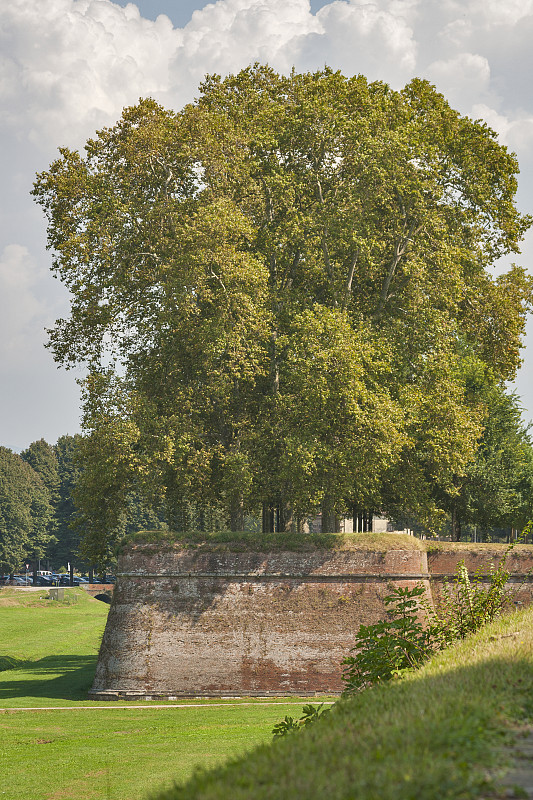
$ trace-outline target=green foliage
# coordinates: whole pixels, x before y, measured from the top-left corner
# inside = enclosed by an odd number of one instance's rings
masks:
[[[488,582],[479,567],[471,578],[463,560],[458,564],[456,577],[452,586],[445,583],[440,603],[434,611],[429,610],[431,635],[435,643],[442,647],[475,632],[492,621],[510,606],[515,592],[506,585],[510,574],[506,567],[507,556],[514,545],[510,545],[496,566],[491,562]]]
[[[54,450],[57,461],[57,467],[59,479],[58,497],[55,507],[55,532],[56,542],[48,549],[48,555],[54,565],[78,562],[79,556],[79,530],[75,528],[76,510],[73,499],[73,493],[76,482],[79,477],[79,468],[76,462],[77,448],[81,439],[80,435],[71,436],[65,435],[59,438],[54,446]]]
[[[528,430],[522,419],[522,409],[516,396],[507,394],[500,386],[495,386],[486,380],[471,389],[481,396],[485,407],[484,428],[475,457],[467,467],[463,476],[456,480],[457,492],[450,500],[449,506],[453,511],[456,526],[455,539],[460,539],[462,523],[473,524],[483,529],[494,527],[521,528],[531,515],[533,492],[533,450]]]
[[[469,389],[463,363],[471,357],[491,368],[496,385],[516,374],[532,282],[518,266],[494,281],[488,268],[501,256],[516,251],[531,220],[515,209],[517,162],[486,125],[459,115],[430,84],[417,78],[400,91],[326,69],[315,73],[282,75],[257,64],[229,77],[209,76],[201,86],[198,100],[175,114],[149,99],[125,110],[115,126],[99,131],[81,154],[67,150],[36,181],[33,193],[46,214],[53,269],[71,292],[71,314],[51,331],[50,346],[62,365],[85,364],[83,475],[77,493],[87,557],[103,559],[122,524],[128,496],[140,494],[151,508],[166,504],[176,512],[170,524],[185,528],[188,510],[206,511],[233,530],[243,530],[246,514],[257,515],[261,506],[283,508],[283,529],[299,530],[305,517],[322,510],[323,532],[335,530],[335,518],[353,506],[410,512],[438,522],[472,461],[483,429],[484,402]]]
[[[52,538],[53,514],[50,492],[38,473],[25,460],[5,447],[0,447],[0,572],[6,571],[11,572],[18,570],[26,558],[42,558]]]
[[[281,738],[289,734],[302,729],[314,723],[320,718],[330,711],[330,708],[323,708],[324,704],[322,702],[318,707],[311,704],[303,705],[302,714],[296,721],[293,717],[286,715],[282,721],[276,724],[272,730],[273,738],[276,739]]]
[[[384,600],[387,610],[387,618],[371,625],[359,627],[352,654],[343,660],[343,679],[346,693],[359,691],[378,683],[403,676],[406,672],[420,667],[435,652],[483,628],[509,607],[514,593],[507,585],[510,574],[506,565],[509,554],[515,546],[515,542],[506,549],[496,566],[491,562],[488,576],[484,576],[481,567],[470,577],[463,560],[458,564],[455,578],[452,584],[444,584],[441,600],[433,607],[425,597],[425,588],[420,584],[412,588],[396,588]],[[524,532],[524,538],[532,527],[530,522]]]
[[[428,659],[434,649],[430,630],[420,618],[420,600],[425,594],[425,589],[421,584],[412,588],[395,588],[392,593],[384,598],[388,618],[368,626],[360,625],[352,651],[356,651],[356,655],[346,657],[343,661],[344,668],[342,677],[345,684],[345,692],[359,691],[380,682],[400,677],[408,670],[415,669]]]

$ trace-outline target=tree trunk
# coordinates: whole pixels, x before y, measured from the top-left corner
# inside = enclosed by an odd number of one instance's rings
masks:
[[[340,528],[339,520],[335,513],[335,511],[329,497],[324,496],[322,503],[322,516],[321,533],[334,533],[339,532]]]
[[[310,527],[309,522],[307,518],[300,518],[300,516],[297,520],[297,532],[301,534],[308,534],[310,531]]]
[[[289,502],[281,501],[279,508],[279,530],[283,532],[296,532],[297,529],[292,506]]]
[[[244,530],[244,519],[243,500],[241,495],[237,495],[236,497],[232,498],[230,510],[230,530],[233,532],[240,532]]]
[[[202,508],[198,513],[197,517],[198,523],[197,522],[198,530],[201,532],[205,532],[206,529],[205,512]]]
[[[451,517],[451,537],[452,541],[457,542],[461,541],[461,536],[462,532],[461,527],[461,521],[456,507],[453,507]]]
[[[262,533],[274,533],[274,507],[267,502],[263,502],[262,507]]]

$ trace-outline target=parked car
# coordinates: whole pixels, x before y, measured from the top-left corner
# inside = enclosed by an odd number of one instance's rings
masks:
[[[60,585],[65,586],[70,586],[70,577],[67,573],[60,576]],[[80,576],[74,575],[72,585],[77,586],[83,583],[88,583],[88,581]]]
[[[32,579],[28,577],[24,576],[14,576],[11,581],[11,585],[16,586],[28,586],[32,584]]]
[[[55,582],[52,576],[44,575],[39,575],[33,580],[33,584],[37,586],[41,586],[50,587],[55,585]]]

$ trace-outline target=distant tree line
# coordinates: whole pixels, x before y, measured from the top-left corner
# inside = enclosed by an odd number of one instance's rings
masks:
[[[119,536],[141,528],[155,529],[164,525],[162,513],[146,507],[138,497],[131,495],[118,526],[110,540],[106,556],[97,564],[82,556],[80,546],[83,535],[83,528],[75,503],[75,487],[80,475],[77,453],[82,437],[65,435],[52,445],[41,439],[30,444],[20,455],[0,445],[0,574],[16,572],[28,563],[32,572],[40,562],[43,569],[49,566],[56,570],[74,563],[78,568],[107,567],[113,560],[113,545]]]

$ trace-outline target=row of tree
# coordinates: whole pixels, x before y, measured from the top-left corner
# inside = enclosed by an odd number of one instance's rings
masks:
[[[516,375],[527,313],[532,304],[532,279],[517,265],[495,278],[490,270],[500,257],[516,252],[531,219],[515,209],[518,163],[487,125],[456,113],[430,83],[416,79],[400,91],[326,69],[316,73],[281,75],[260,64],[228,77],[207,77],[195,102],[174,113],[147,99],[124,111],[120,120],[87,142],[84,155],[67,149],[36,181],[33,194],[47,216],[54,271],[72,293],[71,314],[49,333],[55,360],[66,366],[85,364],[83,463],[77,497],[87,553],[102,559],[133,492],[152,508],[165,503],[176,527],[182,527],[190,509],[224,518],[233,531],[243,529],[246,515],[259,515],[268,531],[275,515],[282,529],[301,530],[306,518],[321,511],[324,531],[335,531],[337,520],[354,508],[380,510],[396,519],[408,511],[434,530],[451,513],[455,535],[473,516],[527,506],[529,471],[529,443],[518,422],[516,402],[505,393],[504,384]]]
[[[41,566],[51,566],[55,569],[75,563],[79,568],[106,567],[113,561],[113,547],[117,537],[142,528],[156,529],[164,524],[161,513],[144,507],[139,497],[131,496],[118,528],[110,539],[106,557],[97,561],[91,557],[91,553],[82,553],[83,530],[75,503],[75,487],[80,475],[80,463],[77,453],[82,437],[65,435],[59,438],[55,445],[50,445],[43,439],[33,442],[20,455],[4,447],[0,447],[0,573],[13,573],[29,562],[32,571],[41,562]]]
[[[192,504],[173,507],[170,503],[150,509],[138,494],[129,494],[118,525],[108,533],[106,556],[101,558],[83,543],[85,526],[75,504],[76,485],[81,479],[82,436],[61,436],[55,445],[48,444],[44,439],[34,442],[20,455],[0,446],[0,573],[17,571],[26,561],[34,568],[39,560],[46,561],[56,569],[71,563],[87,568],[92,566],[104,568],[113,561],[113,547],[119,537],[140,529],[171,528],[209,530],[227,527],[228,520],[216,510]],[[497,392],[490,399],[490,409],[474,460],[468,464],[457,489],[452,510],[445,525],[451,528],[453,538],[461,540],[461,524],[475,525],[481,538],[499,537],[495,529],[520,528],[533,514],[533,448],[515,396]],[[403,508],[396,518],[397,523],[427,532],[423,521]],[[248,527],[258,529],[259,518],[248,518]]]
[[[12,572],[18,570],[25,561],[49,558],[57,566],[68,564],[76,558],[79,548],[79,537],[70,525],[74,515],[74,508],[71,494],[76,476],[73,454],[78,437],[62,436],[53,447],[43,439],[34,442],[19,455],[4,447],[0,447],[0,572]]]

